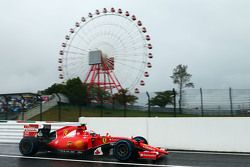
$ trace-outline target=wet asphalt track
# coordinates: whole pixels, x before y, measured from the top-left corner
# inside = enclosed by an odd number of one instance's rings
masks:
[[[18,149],[18,145],[14,144],[0,144],[0,166],[3,167],[59,167],[72,167],[70,166],[79,167],[116,167],[120,166],[124,167],[129,166],[181,166],[186,167],[184,166],[224,167],[250,167],[250,154],[234,154],[212,153],[207,153],[175,151],[170,151],[169,155],[164,157],[157,161],[147,160],[141,160],[124,163],[119,162],[111,156],[106,157],[100,156],[91,156],[87,157],[79,156],[82,154],[66,153],[55,154],[41,153],[38,154],[34,157],[24,157],[20,154]]]

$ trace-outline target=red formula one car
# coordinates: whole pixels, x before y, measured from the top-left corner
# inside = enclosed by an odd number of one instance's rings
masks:
[[[97,134],[92,131],[88,131],[85,124],[78,126],[66,126],[55,131],[51,132],[51,125],[27,124],[29,125],[24,125],[24,130],[23,137],[19,144],[19,149],[22,154],[26,156],[31,156],[35,154],[39,151],[53,151],[57,150],[68,151],[81,152],[90,154],[99,153],[108,154],[113,151],[114,157],[120,161],[126,161],[134,158],[145,159],[151,159],[155,160],[168,153],[166,150],[158,147],[153,147],[149,145],[146,139],[140,136],[128,138],[124,137],[114,137],[109,135],[108,133],[104,136]]]

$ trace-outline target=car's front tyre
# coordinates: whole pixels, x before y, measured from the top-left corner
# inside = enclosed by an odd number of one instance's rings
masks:
[[[129,140],[120,140],[114,145],[114,149],[113,151],[114,157],[120,161],[127,161],[133,158],[134,156],[135,151],[134,144]]]

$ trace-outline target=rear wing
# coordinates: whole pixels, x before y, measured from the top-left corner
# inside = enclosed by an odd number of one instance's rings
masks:
[[[27,124],[23,126],[25,127],[24,128],[23,137],[32,137],[43,136],[43,133],[49,133],[51,129],[51,125],[47,124],[43,125],[35,124]]]
[[[38,132],[39,124],[26,124],[28,125],[24,125],[24,128],[23,137],[36,137]]]

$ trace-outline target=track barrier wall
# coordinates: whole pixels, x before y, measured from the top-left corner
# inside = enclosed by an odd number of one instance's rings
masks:
[[[82,117],[78,119],[80,123],[87,123],[89,130],[93,130],[102,135],[108,133],[113,136],[125,136],[129,137],[134,136],[144,136],[150,144],[171,149],[182,150],[216,151],[227,152],[243,152],[250,153],[250,118],[246,117],[228,117],[194,118],[148,118],[144,117],[136,118],[119,118],[121,117],[100,118]],[[23,125],[29,123],[18,123],[14,121],[0,122],[0,143],[18,143],[22,137]],[[66,125],[78,125],[78,122],[65,123],[64,121],[59,123],[51,123],[54,130]],[[41,124],[50,122],[34,122]]]
[[[180,150],[188,150],[211,151],[234,152],[246,152],[250,153],[250,118],[246,117],[203,117],[201,118],[80,118],[79,122],[86,122],[88,126],[95,131],[104,134],[108,131],[111,135],[126,136],[134,136],[141,135],[147,138],[148,142],[154,146],[167,147],[165,148]]]

